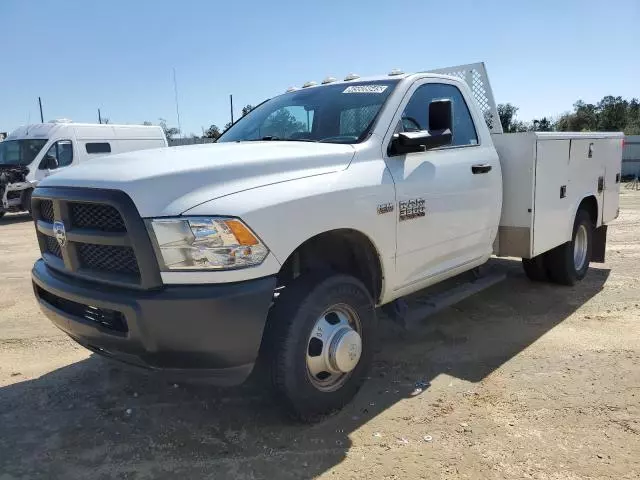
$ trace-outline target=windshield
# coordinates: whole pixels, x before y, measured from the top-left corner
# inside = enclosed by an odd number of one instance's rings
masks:
[[[22,140],[6,140],[0,143],[0,165],[17,165],[26,166],[30,164],[35,158],[48,141],[47,139],[26,139]]]
[[[399,80],[385,80],[381,81],[341,83],[299,90],[278,96],[259,105],[235,124],[219,138],[217,142],[253,141],[257,140],[306,141],[337,143],[356,143],[365,139],[373,125],[384,103],[397,84]]]

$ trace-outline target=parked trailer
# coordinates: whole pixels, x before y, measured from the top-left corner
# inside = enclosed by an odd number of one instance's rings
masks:
[[[640,178],[640,135],[631,135],[625,137],[625,140],[622,159],[622,177],[629,179]]]

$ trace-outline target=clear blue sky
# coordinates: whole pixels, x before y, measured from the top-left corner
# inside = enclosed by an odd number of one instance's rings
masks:
[[[42,96],[45,120],[64,117],[83,122],[96,122],[98,106],[113,123],[137,123],[167,118],[169,125],[177,125],[171,68],[176,68],[183,134],[199,133],[213,122],[222,127],[229,119],[228,95],[233,92],[237,115],[244,104],[255,104],[304,81],[356,72],[362,76],[383,73],[397,67],[409,72],[485,60],[497,102],[517,104],[521,120],[568,111],[577,99],[593,102],[608,94],[640,97],[640,0],[469,1],[351,0],[334,1],[203,1],[85,0],[44,1],[0,0],[0,131],[10,130],[23,123],[39,121],[37,97]]]

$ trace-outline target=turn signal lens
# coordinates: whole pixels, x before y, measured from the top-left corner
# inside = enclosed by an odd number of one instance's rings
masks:
[[[259,244],[259,242],[249,229],[241,222],[235,219],[233,219],[224,221],[234,235],[240,245],[251,246]]]

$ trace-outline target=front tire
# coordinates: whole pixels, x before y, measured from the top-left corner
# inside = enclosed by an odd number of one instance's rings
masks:
[[[551,280],[556,283],[571,286],[584,278],[588,270],[591,258],[592,246],[593,226],[590,215],[587,211],[581,209],[577,212],[574,223],[572,240],[555,248],[548,253],[545,261]]]
[[[346,405],[357,393],[371,364],[377,322],[374,303],[366,287],[354,277],[330,272],[302,275],[288,286],[276,300],[268,321],[270,331],[267,338],[273,388],[290,415],[302,421],[316,421]]]

